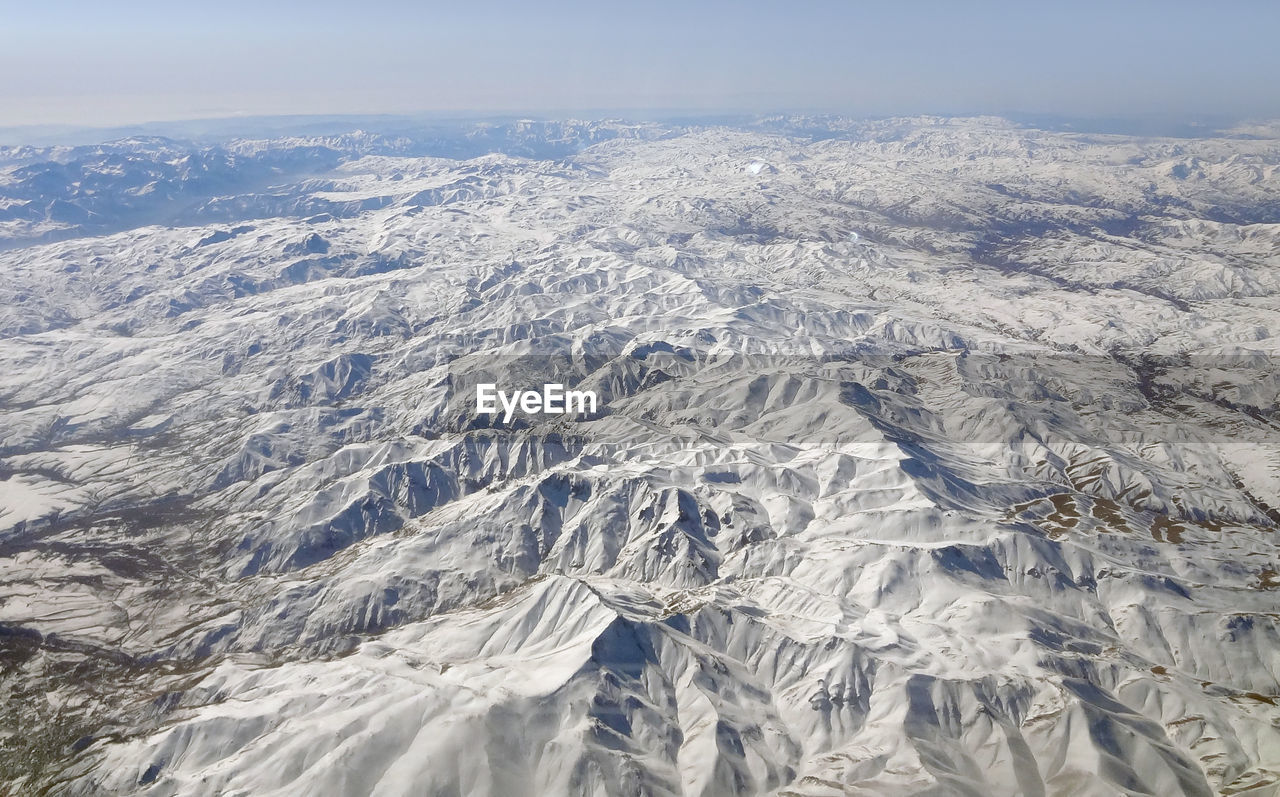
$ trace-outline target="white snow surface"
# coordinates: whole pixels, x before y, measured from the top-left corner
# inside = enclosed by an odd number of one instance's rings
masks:
[[[304,200],[290,213],[257,193],[217,198],[244,218],[200,227],[152,225],[0,251],[0,626],[6,695],[0,754],[10,793],[189,795],[1272,795],[1280,788],[1280,440],[1276,334],[1280,329],[1280,142],[1273,138],[1148,139],[1049,133],[988,119],[910,119],[848,126],[834,137],[705,126],[650,140],[606,140],[560,160],[362,156],[321,177],[272,191]],[[489,367],[513,376],[519,362],[567,374],[602,394],[605,413],[498,428],[476,423],[456,380]],[[242,141],[245,158],[273,145]]]

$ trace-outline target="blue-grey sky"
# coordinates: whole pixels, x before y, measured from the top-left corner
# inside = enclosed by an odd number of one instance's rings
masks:
[[[599,109],[665,109],[699,111],[817,110],[869,115],[907,113],[1052,113],[1068,115],[1220,115],[1255,118],[1280,116],[1280,1],[1266,0],[1211,3],[1174,0],[967,2],[748,1],[524,2],[330,2],[243,2],[0,0],[0,124],[108,124],[239,115],[453,111],[550,113]]]

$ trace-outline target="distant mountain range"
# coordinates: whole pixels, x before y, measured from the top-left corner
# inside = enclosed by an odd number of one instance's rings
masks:
[[[90,795],[952,795],[1275,794],[1280,785],[1280,369],[1280,138],[1264,126],[1192,139],[1038,129],[1002,119],[777,117],[740,123],[507,121],[211,140],[139,137],[92,145],[0,148],[0,759],[0,793]],[[498,419],[475,412],[472,390],[480,379],[514,391],[556,382],[600,395],[599,413]]]

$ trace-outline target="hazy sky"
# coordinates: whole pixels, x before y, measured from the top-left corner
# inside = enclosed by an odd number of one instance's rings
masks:
[[[1280,0],[1249,2],[1059,2],[838,2],[711,2],[652,0],[577,2],[289,2],[225,0],[206,3],[0,0],[0,125],[61,123],[98,125],[247,114],[352,113],[438,111],[547,112],[601,109],[820,110],[857,114],[1011,112],[1105,115],[1125,114],[1280,116]]]

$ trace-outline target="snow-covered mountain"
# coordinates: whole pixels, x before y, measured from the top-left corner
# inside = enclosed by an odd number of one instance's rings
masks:
[[[1156,139],[1043,132],[993,118],[888,120],[772,119],[740,127],[521,122],[416,138],[373,134],[200,144],[160,139],[0,152],[0,684],[0,790],[15,794],[276,795],[952,795],[1276,794],[1280,787],[1280,371],[1280,140],[1262,135]],[[498,421],[475,413],[470,388],[480,377],[519,389],[554,379],[601,396],[598,414]]]

